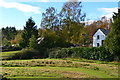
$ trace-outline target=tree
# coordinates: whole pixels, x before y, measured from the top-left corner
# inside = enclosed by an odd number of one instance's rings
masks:
[[[15,27],[5,27],[7,28],[2,28],[2,45],[5,46],[11,46],[11,41],[14,40],[15,37],[17,33],[17,31]]]
[[[14,44],[15,46],[19,46],[19,42],[21,41],[22,37],[21,38],[22,32],[22,30],[17,30],[17,35],[15,35],[15,37],[12,41],[11,39],[11,44]]]
[[[5,27],[7,28],[2,28],[2,38],[6,38],[8,40],[13,40],[15,36],[17,33],[17,31],[15,27]]]
[[[66,47],[70,46],[70,44],[65,42],[65,39],[61,37],[63,36],[61,36],[57,35],[56,32],[46,31],[48,32],[44,35],[44,39],[40,44],[40,46],[43,48],[49,48],[47,49],[53,48],[62,47]]]
[[[30,41],[29,44],[29,48],[36,49],[37,49],[38,43],[37,44],[37,40],[35,36],[36,35],[32,35],[32,37],[28,40]]]
[[[119,61],[120,59],[119,60],[120,52],[119,54],[120,50],[120,9],[118,9],[118,13],[114,13],[113,18],[114,21],[113,24],[112,28],[110,32],[104,42],[104,47],[112,54],[114,54],[112,55],[116,58],[114,59]]]
[[[72,1],[74,2],[67,2],[63,5],[62,9],[59,14],[59,18],[60,22],[61,32],[64,38],[65,40],[66,38],[66,41],[71,43],[78,44],[82,41],[82,34],[84,27],[84,23],[83,22],[85,18],[85,14],[82,14],[81,9],[82,7],[81,2],[75,1],[77,2]]]
[[[54,7],[49,7],[48,10],[47,8],[45,13],[42,13],[42,17],[43,17],[41,21],[41,27],[47,29],[45,28],[50,29],[53,31],[56,29],[57,29],[57,27],[58,23],[57,25],[58,21],[56,10]]]
[[[29,40],[32,36],[33,34],[37,39],[38,37],[38,33],[37,26],[35,26],[35,22],[31,19],[33,18],[31,16],[26,23],[26,26],[25,24],[24,28],[21,38],[22,36],[22,40],[21,40],[19,45],[23,48],[29,47]]]

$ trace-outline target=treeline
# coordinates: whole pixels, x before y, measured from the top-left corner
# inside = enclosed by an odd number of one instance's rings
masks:
[[[10,27],[2,28],[2,32],[3,36],[2,38],[3,42],[3,46],[10,46],[12,45],[16,47],[20,47],[22,49],[28,48],[32,50],[32,49],[38,51],[39,55],[38,53],[37,56],[40,55],[42,58],[49,57],[49,50],[53,49],[54,48],[67,48],[73,46],[75,45],[73,44],[79,45],[79,47],[91,47],[92,45],[92,36],[98,28],[100,28],[111,29],[113,25],[112,19],[107,20],[106,17],[102,17],[101,19],[90,24],[85,22],[85,17],[88,16],[84,13],[82,13],[82,3],[80,2],[66,2],[59,13],[57,11],[54,7],[50,7],[42,14],[42,18],[40,27],[38,30],[36,24],[32,18],[32,17],[29,18],[24,27],[24,30],[16,30],[15,27]],[[108,51],[108,47],[105,47],[107,51]],[[111,49],[109,51],[111,54]],[[9,33],[9,37],[8,35]],[[106,54],[105,52],[104,54]],[[91,55],[90,53],[89,55]]]
[[[82,3],[80,2],[68,2],[66,3],[65,3],[59,13],[58,11],[57,13],[57,9],[53,8],[55,7],[50,7],[42,14],[42,18],[40,27],[41,28],[37,29],[37,26],[31,16],[30,18],[29,18],[24,27],[24,30],[16,30],[15,27],[10,27],[2,28],[2,35],[3,46],[8,45],[6,46],[11,45],[19,46],[23,48],[24,48],[29,46],[30,38],[34,38],[35,37],[36,39],[39,38],[46,40],[47,37],[49,37],[48,41],[49,40],[47,44],[52,43],[49,45],[52,45],[56,47],[52,42],[55,42],[53,43],[62,47],[64,46],[63,44],[67,42],[67,43],[74,44],[79,44],[79,46],[90,46],[90,45],[92,42],[92,36],[97,29],[100,28],[106,28],[110,29],[112,26],[112,19],[108,20],[107,21],[106,17],[102,17],[101,19],[90,24],[84,21],[86,16],[88,16],[84,13],[82,13]],[[56,42],[58,43],[55,43]]]

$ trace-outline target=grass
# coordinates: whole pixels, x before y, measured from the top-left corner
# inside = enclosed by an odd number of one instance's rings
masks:
[[[120,63],[118,62],[109,62],[94,60],[89,60],[81,58],[66,58],[62,59],[36,59],[20,60],[3,60],[2,63],[2,75],[3,75],[8,78],[49,78],[49,79],[51,78],[57,78],[57,80],[61,78],[117,78],[118,76],[118,65],[120,65]],[[21,52],[19,51],[12,51],[8,52],[4,52],[2,53],[2,57],[5,59],[7,57],[14,55],[16,53]]]
[[[118,74],[118,67],[117,65],[106,63],[108,64],[103,63],[105,64],[95,63],[96,62],[92,63],[88,61],[90,60],[82,61],[75,61],[71,59],[72,60],[68,59],[32,59],[30,60],[6,60],[2,61],[3,71],[3,75],[7,73],[6,77],[22,77],[20,76],[25,77],[46,77],[44,78],[48,77],[63,78],[82,78],[80,77],[85,78],[117,78]]]
[[[25,77],[43,77],[47,78],[45,77],[58,78],[113,78],[113,77],[106,74],[102,72],[98,71],[96,73],[96,71],[83,68],[73,68],[57,67],[4,67],[3,70],[4,73],[3,74],[7,77],[17,77],[15,76],[22,77],[20,76]],[[92,75],[91,73],[92,71]]]
[[[12,56],[16,53],[21,52],[19,51],[10,51],[6,52],[2,52],[2,59],[6,59]]]

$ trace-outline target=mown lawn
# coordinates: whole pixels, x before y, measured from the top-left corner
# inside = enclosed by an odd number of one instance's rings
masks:
[[[34,79],[34,77],[39,78],[117,78],[118,76],[118,65],[109,63],[105,62],[107,63],[96,63],[96,61],[91,62],[86,60],[87,61],[83,60],[83,61],[78,60],[74,61],[75,60],[69,58],[67,59],[39,59],[23,60],[6,60],[2,61],[2,66],[3,66],[2,70],[3,68],[2,75],[6,76],[4,77],[13,78],[23,78],[27,77],[29,78],[33,77]]]
[[[7,59],[9,56],[9,58],[15,54],[16,53],[21,52],[19,51],[9,51],[7,52],[2,52],[2,56],[1,54],[2,58],[3,59]]]
[[[3,60],[2,63],[2,72],[1,72],[4,77],[11,78],[19,78],[19,79],[23,78],[27,79],[28,78],[45,78],[50,79],[57,78],[57,80],[62,78],[62,80],[67,78],[77,78],[75,79],[82,78],[96,78],[94,79],[103,78],[118,78],[118,67],[120,64],[119,62],[109,62],[94,60],[90,60],[79,58],[65,58],[63,59],[38,59],[20,60]],[[2,53],[2,57],[5,59],[21,51],[12,51],[10,52],[4,52]]]

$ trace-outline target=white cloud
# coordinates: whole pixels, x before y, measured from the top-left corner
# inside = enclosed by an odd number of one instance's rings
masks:
[[[101,17],[106,16],[107,18],[111,18],[114,13],[112,12],[118,12],[118,8],[117,7],[113,8],[100,8],[97,10],[102,11],[103,15],[102,13]]]
[[[89,25],[93,23],[93,22],[97,20],[87,20],[86,22],[85,20],[85,25]]]
[[[0,7],[9,8],[15,8],[23,12],[32,12],[36,14],[40,13],[40,8],[38,7],[33,6],[25,4],[14,2],[6,2],[2,0],[0,0]]]
[[[41,2],[48,2],[48,0],[41,0]]]
[[[6,1],[6,2],[50,2],[51,0],[4,0],[4,1]],[[0,1],[3,1],[3,0],[0,0]],[[53,1],[53,0],[52,0]]]

